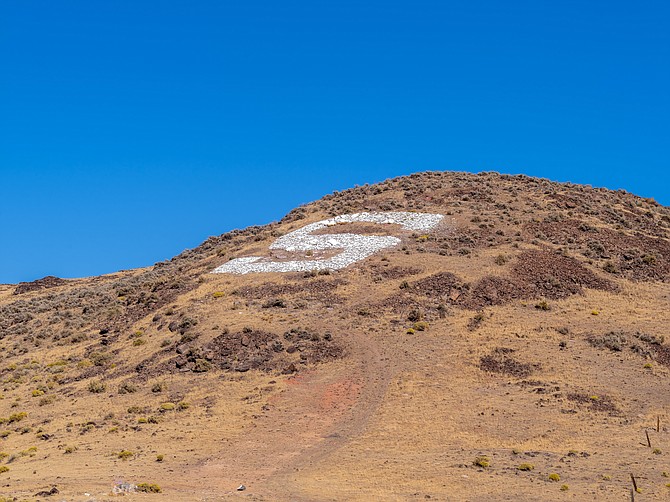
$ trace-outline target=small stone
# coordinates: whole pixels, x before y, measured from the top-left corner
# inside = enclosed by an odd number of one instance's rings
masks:
[[[185,366],[186,365],[188,361],[186,357],[182,355],[175,359],[175,364],[177,368],[181,368]]]

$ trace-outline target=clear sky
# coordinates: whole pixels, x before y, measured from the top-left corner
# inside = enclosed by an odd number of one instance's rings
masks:
[[[3,0],[0,4],[0,283],[31,280],[49,274],[73,278],[154,264],[229,229],[278,220],[291,208],[335,190],[423,170],[501,171],[623,189],[670,204],[670,1],[415,0],[259,1],[68,1]]]

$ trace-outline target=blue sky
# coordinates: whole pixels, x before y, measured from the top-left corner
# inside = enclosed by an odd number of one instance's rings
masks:
[[[293,207],[339,189],[423,170],[494,170],[623,189],[670,204],[670,3],[663,1],[390,1],[122,1],[111,2],[3,0],[0,13],[0,283],[30,280],[49,274],[74,278],[153,264],[230,229],[277,220]]]

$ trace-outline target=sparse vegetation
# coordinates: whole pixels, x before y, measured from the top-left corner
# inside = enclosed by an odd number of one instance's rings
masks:
[[[123,450],[119,452],[118,452],[116,456],[120,459],[125,461],[131,459],[135,456],[135,453],[131,451],[127,450]]]
[[[133,393],[137,392],[138,389],[136,385],[130,382],[125,382],[121,384],[120,384],[118,388],[118,394],[122,395],[125,394]]]
[[[542,300],[538,302],[537,302],[535,306],[535,308],[539,310],[548,311],[551,309],[550,306],[546,300]]]
[[[507,263],[509,259],[507,255],[503,254],[500,254],[496,256],[494,260],[495,264],[499,266],[503,266]]]
[[[141,483],[137,485],[136,489],[138,492],[153,493],[161,493],[162,491],[159,485],[155,484],[143,483]]]
[[[106,388],[106,384],[105,383],[98,380],[94,380],[89,383],[87,389],[88,387],[88,391],[92,393],[96,393],[96,394],[105,392]]]
[[[17,412],[19,413],[14,413],[10,415],[7,421],[7,422],[11,424],[12,423],[18,422],[26,418],[28,413],[24,412]]]

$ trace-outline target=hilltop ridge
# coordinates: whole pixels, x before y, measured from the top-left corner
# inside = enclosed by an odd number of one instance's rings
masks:
[[[670,293],[670,208],[626,192],[496,173],[425,172],[337,192],[292,210],[280,221],[211,237],[199,246],[150,267],[102,276],[67,280],[49,277],[30,283],[0,286],[0,374],[3,384],[0,419],[4,423],[2,495],[26,498],[54,486],[69,500],[85,500],[84,491],[104,501],[113,492],[157,483],[165,500],[226,500],[244,496],[253,500],[469,500],[482,497],[492,500],[618,499],[629,496],[632,471],[647,499],[667,498],[670,347],[666,342]],[[376,250],[340,269],[312,267],[296,272],[211,273],[233,260],[287,263],[331,259],[345,246],[375,241]],[[293,232],[322,221],[309,236],[311,245],[275,245]],[[434,225],[417,230],[402,226],[401,214],[432,214]],[[337,218],[364,213],[382,217]]]

